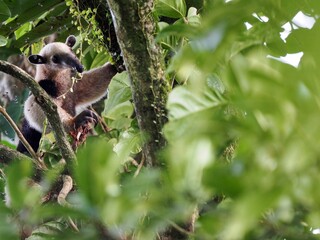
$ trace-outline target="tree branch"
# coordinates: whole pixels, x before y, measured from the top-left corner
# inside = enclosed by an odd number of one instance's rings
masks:
[[[167,98],[168,85],[164,77],[162,59],[159,48],[155,42],[154,36],[155,30],[155,23],[152,12],[153,6],[153,0],[107,0],[113,19],[119,44],[123,54],[124,61],[130,77],[136,114],[140,130],[146,135],[145,144],[143,148],[143,153],[147,166],[155,166],[160,164],[156,154],[165,144],[166,142],[162,133],[162,127],[167,120],[166,115],[165,105]]]
[[[0,163],[3,164],[7,164],[13,160],[16,159],[29,161],[33,161],[33,159],[17,151],[0,144]]]
[[[0,71],[4,72],[18,79],[26,85],[30,89],[36,100],[44,112],[53,130],[56,140],[61,152],[62,157],[66,160],[67,164],[68,164],[75,160],[76,158],[70,144],[67,139],[67,135],[65,131],[60,118],[57,112],[57,106],[52,101],[50,97],[31,76],[24,71],[18,67],[12,64],[5,61],[0,60]]]
[[[60,191],[58,195],[57,200],[58,204],[62,206],[68,206],[70,205],[66,200],[67,195],[69,194],[73,187],[73,179],[68,175],[64,175],[62,176],[63,184],[62,188]],[[79,230],[77,226],[70,217],[68,217],[68,221],[71,227],[74,231],[79,232]]]
[[[57,200],[58,204],[64,206],[68,206],[69,204],[66,200],[67,195],[69,194],[72,189],[73,185],[73,179],[68,175],[64,175],[62,176],[63,184],[62,189],[60,191],[58,195]]]

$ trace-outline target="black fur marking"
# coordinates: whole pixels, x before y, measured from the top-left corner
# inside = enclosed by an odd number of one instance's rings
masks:
[[[61,60],[59,56],[60,55],[54,54],[56,55],[53,55],[51,59],[52,59],[52,62],[57,64],[61,62]]]
[[[21,131],[23,135],[28,142],[34,150],[35,151],[37,151],[39,147],[39,144],[42,134],[36,130],[30,127],[26,119],[25,118],[22,125],[22,129]],[[22,153],[28,153],[27,149],[25,147],[22,143],[20,140],[16,150]]]
[[[30,63],[35,64],[45,64],[47,62],[45,58],[40,55],[30,55],[28,59]]]
[[[67,46],[72,47],[75,45],[76,41],[76,37],[74,35],[70,35],[66,40],[66,44]]]
[[[51,61],[55,64],[59,64],[63,66],[60,67],[63,68],[66,66],[67,66],[75,70],[80,73],[82,73],[84,69],[80,62],[76,57],[76,56],[71,54],[65,53],[61,53],[59,54],[55,54],[51,57]]]
[[[84,68],[81,64],[79,60],[74,56],[70,56],[69,54],[60,54],[59,59],[60,57],[60,62],[65,64],[71,67],[76,70],[78,71],[76,72],[82,73],[84,69]]]
[[[54,98],[58,97],[58,91],[55,81],[54,81],[50,79],[46,79],[39,81],[39,85],[52,97]]]

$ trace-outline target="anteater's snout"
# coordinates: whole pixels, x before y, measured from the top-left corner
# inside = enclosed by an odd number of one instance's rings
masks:
[[[77,65],[76,68],[77,72],[81,73],[85,70],[84,69],[83,65]]]

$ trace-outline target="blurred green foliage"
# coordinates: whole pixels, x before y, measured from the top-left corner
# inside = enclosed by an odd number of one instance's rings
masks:
[[[319,68],[320,56],[318,48],[320,3],[310,0],[244,0],[218,1],[208,0],[194,5],[192,1],[176,0],[158,0],[155,7],[155,16],[158,20],[157,42],[163,47],[163,56],[166,60],[166,74],[173,87],[167,103],[169,121],[163,129],[168,144],[161,154],[163,167],[156,169],[141,169],[131,162],[140,162],[138,155],[142,147],[141,136],[133,112],[131,97],[130,82],[126,73],[118,74],[111,84],[102,115],[112,131],[89,139],[78,152],[78,164],[74,166],[76,189],[68,198],[73,207],[39,204],[39,189],[27,189],[25,184],[31,170],[27,163],[17,163],[5,168],[5,177],[1,176],[1,190],[6,182],[13,201],[10,209],[0,202],[0,221],[4,224],[0,229],[0,235],[15,240],[17,229],[22,223],[36,227],[30,239],[75,239],[99,239],[102,225],[114,236],[130,235],[134,239],[156,239],[158,233],[175,223],[180,224],[188,221],[195,210],[199,209],[199,216],[195,224],[195,231],[188,239],[298,239],[320,239],[317,230],[320,226],[320,193],[316,186],[320,182],[319,161],[320,151],[318,145],[320,130],[319,120],[320,100]],[[17,8],[14,12],[8,1],[0,1],[0,21],[18,14],[22,15],[25,23],[29,21],[28,15]],[[89,49],[83,60],[88,66],[101,64],[108,59],[107,55],[97,55]],[[4,30],[0,30],[0,44],[6,41],[20,48],[9,33],[7,25],[15,26],[7,20]],[[298,63],[291,65],[285,62],[284,56],[302,52]],[[29,33],[31,42],[38,40],[39,35],[28,32],[26,24],[18,33],[22,36]],[[81,232],[73,232],[68,225],[68,216],[76,221]],[[41,183],[46,189],[46,183],[52,181],[49,175]],[[288,37],[282,37],[284,32],[288,33]],[[302,24],[302,20],[307,21],[307,26]],[[22,222],[16,221],[18,215]]]

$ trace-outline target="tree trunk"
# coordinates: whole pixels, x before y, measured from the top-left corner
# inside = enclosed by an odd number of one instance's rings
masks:
[[[164,77],[163,63],[159,48],[155,42],[154,36],[155,30],[155,22],[153,18],[152,10],[154,4],[152,0],[107,0],[111,13],[115,27],[117,38],[122,52],[125,65],[130,77],[131,81],[134,105],[137,118],[140,130],[145,134],[145,144],[142,151],[145,161],[148,166],[156,166],[160,164],[157,153],[165,144],[165,140],[162,133],[162,128],[167,119],[166,116],[165,105],[167,98],[168,85]]]

